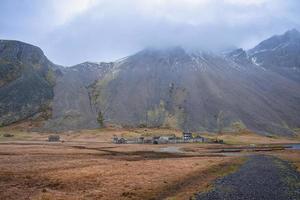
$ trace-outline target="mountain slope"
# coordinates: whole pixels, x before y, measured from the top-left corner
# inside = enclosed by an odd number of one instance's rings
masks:
[[[53,130],[57,131],[62,130],[95,128],[99,127],[99,123],[97,121],[97,113],[93,107],[91,103],[88,88],[94,81],[99,80],[109,71],[112,66],[112,63],[96,63],[86,62],[81,64],[71,67],[63,69],[61,75],[57,79],[56,83],[54,87],[54,96],[52,106],[52,116],[50,120],[46,123],[44,128],[47,130]]]
[[[194,131],[212,131],[235,130],[246,127],[260,133],[271,133],[285,135],[293,135],[293,128],[300,128],[300,76],[299,72],[300,34],[297,30],[291,30],[282,35],[272,37],[262,42],[249,51],[238,49],[223,55],[219,55],[209,52],[188,51],[180,47],[174,47],[158,49],[149,48],[121,60],[111,63],[95,63],[87,62],[71,67],[61,67],[50,62],[39,48],[22,42],[1,40],[0,45],[0,125],[7,125],[25,119],[43,116],[46,120],[43,129],[49,131],[56,131],[99,127],[103,123],[96,120],[103,118],[105,123],[119,124],[125,126],[133,126],[168,127]]]
[[[225,128],[233,128],[237,126],[245,126],[251,129],[262,132],[270,132],[280,134],[293,134],[288,127],[298,127],[300,119],[298,115],[300,111],[300,92],[298,84],[271,71],[266,71],[259,67],[251,64],[241,65],[228,59],[209,53],[190,53],[181,48],[171,48],[167,49],[147,49],[122,61],[117,69],[105,78],[97,82],[93,87],[94,105],[101,111],[108,122],[134,126],[144,125],[151,126],[162,126],[194,130],[205,130],[214,131]]]
[[[40,48],[21,42],[15,41],[0,40],[0,124],[3,125],[9,124],[32,116],[39,113],[47,111],[52,98],[53,98],[53,86],[55,82],[55,70],[58,70],[58,67],[51,63],[44,55]]]
[[[249,58],[253,61],[253,63],[257,65],[276,72],[286,77],[295,81],[300,82],[300,32],[294,29],[288,31],[282,35],[277,35],[263,41],[255,47],[248,51]]]

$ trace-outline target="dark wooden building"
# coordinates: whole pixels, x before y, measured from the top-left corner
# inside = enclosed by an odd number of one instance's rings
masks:
[[[49,135],[48,137],[48,141],[51,142],[56,142],[60,141],[60,136],[58,135]]]

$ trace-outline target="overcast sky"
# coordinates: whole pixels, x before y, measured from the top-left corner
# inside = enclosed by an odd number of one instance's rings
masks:
[[[251,48],[262,40],[274,34],[281,34],[287,30],[293,28],[300,30],[300,0],[294,0],[0,0],[0,38],[19,40],[33,44],[41,47],[48,58],[56,64],[67,65],[72,65],[86,61],[111,61],[129,55],[149,46],[169,46],[180,45],[191,48],[197,48],[215,50],[228,48],[233,46],[246,48]]]

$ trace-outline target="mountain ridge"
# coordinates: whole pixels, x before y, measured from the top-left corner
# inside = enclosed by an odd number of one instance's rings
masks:
[[[15,41],[8,41],[0,40],[0,90],[0,107],[3,108],[0,117],[0,122],[5,125],[43,113],[47,113],[42,130],[60,131],[74,129],[98,128],[103,124],[119,124],[123,126],[136,126],[165,127],[196,131],[209,131],[234,130],[240,127],[248,128],[263,134],[270,133],[285,135],[293,135],[293,128],[300,128],[300,120],[298,114],[300,110],[300,89],[299,85],[300,75],[294,71],[300,66],[298,61],[300,49],[299,31],[291,30],[282,35],[272,37],[260,43],[251,50],[236,49],[223,55],[202,51],[190,51],[178,46],[166,48],[148,48],[117,61],[106,63],[86,62],[69,67],[64,67],[51,63],[40,48],[22,42],[12,45]],[[290,45],[282,46],[274,50],[274,46],[286,41],[292,41]],[[275,58],[281,55],[282,60],[274,65],[269,61]],[[23,92],[28,90],[30,94],[24,103],[19,96],[27,96]],[[6,107],[18,107],[12,112]],[[36,88],[32,87],[32,83],[39,83]],[[99,114],[104,121],[99,123]],[[22,78],[25,74],[32,78]],[[293,62],[285,62],[291,58]],[[18,113],[21,108],[24,112]]]

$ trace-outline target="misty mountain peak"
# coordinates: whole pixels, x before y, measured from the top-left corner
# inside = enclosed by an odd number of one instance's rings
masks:
[[[247,52],[250,59],[251,59],[252,63],[265,69],[270,69],[275,72],[280,74],[283,76],[298,82],[300,81],[299,75],[300,71],[300,33],[297,29],[292,29],[281,35],[276,35],[259,43],[257,46]]]
[[[300,37],[300,32],[296,29],[292,29],[287,31],[286,31],[284,35],[285,36],[289,38],[290,39],[296,38],[299,39]]]
[[[130,67],[136,66],[138,68],[139,68],[143,67],[148,68],[148,64],[153,63],[151,64],[158,63],[152,66],[158,66],[162,64],[160,63],[164,63],[165,66],[179,66],[181,62],[182,63],[185,63],[189,61],[190,57],[185,50],[185,49],[179,46],[174,46],[176,47],[152,48],[147,48],[131,56],[126,59],[126,62],[132,63],[136,63]]]
[[[97,118],[99,111],[104,114],[104,119],[112,123],[133,126],[144,124],[157,127],[162,126],[194,130],[214,130],[217,126],[216,116],[221,112],[225,113],[226,120],[224,124],[229,127],[236,122],[243,122],[247,128],[255,130],[286,134],[292,134],[286,127],[286,123],[291,127],[299,127],[299,80],[300,64],[299,60],[300,50],[297,38],[298,31],[292,30],[280,36],[274,36],[260,43],[253,51],[252,55],[242,49],[237,49],[222,56],[214,52],[177,46],[161,48],[147,48],[133,55],[114,62],[108,63],[85,62],[74,66],[61,69],[51,63],[38,48],[21,43],[0,42],[0,58],[11,55],[17,58],[0,63],[0,116],[0,123],[7,124],[28,118],[45,107],[52,112],[43,128],[47,130],[62,130],[98,127]],[[34,52],[40,53],[37,61],[30,59]]]
[[[146,48],[143,50],[137,53],[136,55],[145,56],[161,56],[166,57],[180,56],[186,53],[184,49],[180,46],[174,46],[170,47],[159,47],[161,48],[154,47],[150,47]]]
[[[229,57],[236,58],[246,55],[246,52],[243,50],[245,49],[239,48],[232,51],[228,52],[227,53],[226,51],[225,56]]]
[[[299,31],[295,29],[291,29],[283,34],[284,35],[275,35],[268,39],[263,41],[257,45],[257,46],[250,50],[249,49],[249,54],[251,55],[264,52],[267,51],[274,51],[278,50],[292,46],[296,46],[300,44],[300,33]]]

